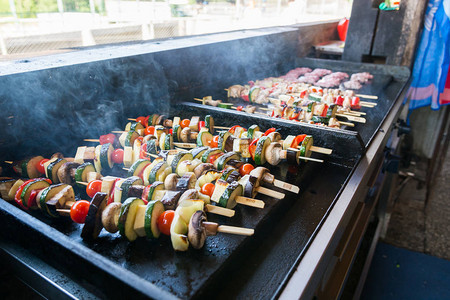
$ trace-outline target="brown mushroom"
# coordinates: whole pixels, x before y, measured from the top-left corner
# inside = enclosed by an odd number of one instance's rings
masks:
[[[189,224],[188,233],[188,237],[189,241],[193,248],[197,249],[201,249],[204,245],[206,238],[206,230],[204,225],[203,222],[207,221],[206,215],[203,210],[199,210],[194,213],[191,218]]]
[[[79,165],[80,167],[80,163],[70,162],[66,162],[58,169],[57,174],[58,178],[60,182],[65,183],[71,185],[75,183],[75,178],[74,180],[76,170]]]
[[[268,136],[272,142],[279,142],[282,138],[281,134],[279,132],[275,131],[271,133]]]
[[[270,174],[270,172],[267,168],[261,167],[257,167],[250,172],[250,175],[253,176],[257,177],[264,182],[272,184],[273,183],[275,179],[274,175]]]
[[[280,143],[276,142],[271,142],[267,147],[264,154],[268,163],[272,165],[278,165],[281,161],[281,155],[282,147]]]
[[[119,202],[113,202],[106,206],[106,207],[103,211],[101,217],[102,223],[104,227],[108,232],[113,233],[117,232],[118,230],[118,221],[121,208],[121,203]]]
[[[178,182],[178,178],[177,174],[173,173],[171,173],[165,178],[164,182],[164,186],[166,190],[168,190],[175,191]]]

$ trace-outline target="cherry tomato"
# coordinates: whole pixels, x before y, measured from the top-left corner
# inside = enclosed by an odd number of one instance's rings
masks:
[[[243,106],[239,106],[235,109],[238,111],[243,111]]]
[[[219,136],[217,135],[218,136],[214,136],[210,144],[210,147],[213,148],[217,148],[218,146],[218,142]]]
[[[148,126],[148,125],[146,122],[145,124],[146,118],[147,117],[141,116],[137,118],[136,121],[137,122],[141,123],[144,127]]]
[[[155,127],[153,126],[150,126],[146,127],[144,131],[144,135],[154,135],[155,133]]]
[[[115,135],[113,133],[109,133],[111,134],[101,135],[99,139],[100,140],[100,144],[104,144],[109,143],[113,144],[115,140]]]
[[[102,180],[93,180],[89,182],[86,188],[86,192],[88,196],[92,198],[96,193],[101,191]]]
[[[253,165],[246,163],[247,164],[243,164],[239,169],[239,171],[242,177],[243,176],[250,174],[250,172],[254,169]]]
[[[115,149],[112,154],[112,161],[117,164],[123,164],[124,150],[120,148],[117,149]]]
[[[44,163],[48,161],[49,161],[49,159],[45,159],[45,158],[40,161],[39,162],[36,166],[36,168],[40,174],[45,174],[45,170]]]
[[[267,136],[271,133],[276,131],[276,128],[269,128],[264,134],[264,136]]]
[[[161,232],[162,233],[166,235],[170,235],[170,229],[175,213],[175,211],[173,210],[168,210],[164,212],[163,212],[158,219],[158,220],[157,224],[159,229]]]
[[[190,123],[190,120],[188,119],[183,119],[180,123],[181,128],[184,128],[189,127]]]
[[[201,188],[201,193],[202,193],[211,197],[214,191],[215,187],[215,185],[211,183],[208,183],[204,184]]]
[[[84,223],[89,210],[90,204],[91,203],[85,200],[80,200],[75,202],[72,206],[70,210],[70,216],[72,220],[76,223],[82,224]]]

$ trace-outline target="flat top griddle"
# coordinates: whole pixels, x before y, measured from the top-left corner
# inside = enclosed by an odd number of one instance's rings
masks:
[[[298,169],[284,164],[271,168],[272,173],[279,179],[297,184],[301,190],[299,195],[286,192],[286,198],[282,200],[258,196],[266,202],[266,208],[261,210],[248,207],[236,206],[236,216],[230,219],[212,215],[208,218],[219,223],[245,227],[255,228],[255,235],[251,237],[236,236],[221,234],[208,238],[205,247],[200,250],[191,249],[184,253],[178,253],[173,250],[167,236],[155,241],[147,241],[143,239],[130,243],[118,236],[103,232],[95,243],[86,243],[80,239],[81,226],[68,221],[62,221],[47,219],[39,212],[31,212],[33,216],[49,226],[42,226],[37,233],[34,227],[25,230],[26,222],[22,212],[8,204],[0,205],[0,224],[8,228],[1,233],[4,237],[26,246],[33,242],[32,251],[57,269],[62,268],[65,272],[72,273],[76,279],[82,274],[83,280],[94,282],[100,296],[116,296],[125,290],[132,291],[139,296],[165,297],[170,294],[183,299],[210,296],[224,295],[238,293],[232,286],[238,285],[236,281],[240,281],[242,295],[260,297],[266,293],[273,293],[288,273],[295,260],[305,249],[323,220],[360,157],[359,152],[347,154],[346,162],[352,162],[348,165],[326,162],[322,164],[312,163],[302,163]],[[48,250],[63,253],[57,249],[68,246],[69,256],[76,256],[80,249],[89,254],[78,257],[78,263],[67,261],[67,255],[56,255],[48,256]],[[265,271],[250,280],[244,280],[245,275],[254,271],[252,266],[255,262],[262,264]],[[287,234],[295,234],[299,239],[285,249],[285,244],[276,243],[278,239],[283,238]],[[50,239],[55,233],[55,229],[68,238],[63,245],[59,245],[59,239]],[[295,134],[298,130],[286,125],[281,128],[285,134]],[[136,287],[134,277],[127,272],[136,275],[145,283]],[[111,276],[116,282],[112,290],[110,281],[96,279]],[[288,225],[285,232],[273,231],[281,224]],[[272,256],[276,247],[280,247],[276,257],[266,260],[266,255]],[[253,120],[243,120],[240,124],[247,126],[252,125]],[[274,274],[269,285],[264,278],[268,274]],[[334,180],[326,180],[318,174],[326,174]],[[103,266],[114,264],[115,270]],[[42,236],[43,238],[30,239],[30,236]],[[85,272],[87,265],[91,268],[92,272]],[[218,123],[226,121],[216,117]],[[92,258],[94,252],[101,256]]]

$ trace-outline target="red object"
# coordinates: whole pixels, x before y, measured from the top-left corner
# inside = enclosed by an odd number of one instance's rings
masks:
[[[306,136],[306,134],[301,134],[303,135],[299,135],[295,137],[290,147],[296,149],[303,141]]]
[[[112,154],[112,161],[117,164],[122,164],[123,162],[124,150],[120,148],[116,149],[115,149]]]
[[[155,133],[155,127],[153,126],[150,126],[146,127],[144,131],[144,135],[154,135]]]
[[[75,223],[82,224],[84,223],[89,210],[90,204],[88,201],[84,200],[80,200],[80,201],[75,202],[72,206],[70,210],[70,216],[71,218]]]
[[[289,120],[297,120],[300,114],[301,113],[294,113],[290,118],[289,116]]]
[[[349,19],[345,18],[344,18],[340,20],[337,27],[338,34],[341,41],[345,41],[346,39],[349,23]]]
[[[243,95],[242,98],[243,100],[249,102],[249,96],[247,95]]]
[[[171,129],[173,128],[169,129],[169,134],[173,135],[173,129]]]
[[[201,193],[202,193],[211,197],[214,191],[215,187],[215,185],[211,183],[208,183],[204,184],[201,188]]]
[[[96,193],[101,191],[102,180],[91,180],[93,181],[89,182],[86,188],[86,192],[89,197],[92,198]]]
[[[108,205],[113,202],[114,202],[115,187],[116,183],[120,180],[120,178],[116,178],[112,186],[110,194],[108,198],[107,205]]]
[[[44,174],[45,174],[45,170],[44,163],[48,161],[49,161],[49,159],[45,159],[45,158],[40,161],[39,162],[36,167],[36,169],[37,169],[39,173]]]
[[[141,116],[137,118],[136,121],[137,122],[142,123],[140,124],[144,126],[144,127],[148,126],[148,123],[147,124],[146,121],[146,117],[142,116]],[[148,122],[148,118],[147,117],[147,122]]]
[[[239,169],[239,171],[242,177],[243,176],[247,175],[254,169],[253,165],[246,163],[247,164],[243,164]]]
[[[213,148],[217,148],[218,146],[218,140],[219,136],[217,135],[215,136],[214,136],[210,144],[210,147]]]
[[[235,125],[231,127],[228,131],[232,134],[234,134],[236,129],[242,127],[238,125]]]
[[[239,106],[235,109],[238,111],[242,111],[243,110],[243,106]]]
[[[113,144],[115,140],[115,135],[111,133],[110,134],[102,135],[100,136],[99,140],[101,145],[109,143]]]
[[[148,123],[149,121],[150,116],[149,115],[145,117],[144,126],[147,127],[153,125]],[[151,123],[153,121],[151,120],[150,120]]]
[[[188,119],[184,119],[180,122],[180,126],[183,128],[189,127],[190,123],[190,120]]]
[[[170,236],[170,229],[175,213],[175,211],[173,210],[168,210],[164,212],[159,216],[157,224],[160,231],[164,234]]]
[[[344,97],[340,96],[337,96],[335,100],[335,104],[341,106],[343,105]]]
[[[201,129],[205,127],[206,127],[205,122],[206,121],[199,121],[198,126],[198,131],[200,132]]]
[[[324,108],[321,114],[322,117],[326,117],[328,109],[328,104],[327,106],[325,103]]]
[[[259,139],[254,139],[249,146],[249,151],[251,155],[253,160],[254,160],[254,157],[257,143]]]
[[[38,189],[36,190],[32,190],[30,194],[30,196],[28,200],[28,206],[29,208],[36,207],[37,205],[36,201],[37,195],[42,189]]]
[[[269,128],[264,134],[264,136],[267,136],[271,133],[276,131],[276,128]]]
[[[49,183],[50,184],[52,184],[52,182],[50,179],[38,178],[34,178],[26,181],[20,186],[15,195],[15,202],[22,208],[26,210],[30,207],[28,202],[28,207],[24,205],[22,200],[21,195],[26,185],[38,179],[43,179]]]
[[[304,98],[306,96],[307,92],[306,90],[305,90],[301,92],[299,97],[302,98]]]
[[[361,107],[360,102],[360,98],[358,97],[352,97],[351,100],[351,108],[354,109],[360,109]]]

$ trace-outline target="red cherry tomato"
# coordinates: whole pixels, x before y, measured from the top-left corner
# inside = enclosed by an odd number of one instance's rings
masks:
[[[250,174],[250,172],[254,169],[253,165],[246,163],[248,164],[243,164],[239,169],[239,171],[242,177],[243,176]]]
[[[215,187],[215,185],[211,183],[208,183],[204,184],[201,188],[201,193],[202,193],[211,197],[214,191]]]
[[[150,126],[146,127],[144,131],[144,135],[154,135],[155,133],[155,127],[153,126]]]
[[[120,148],[117,149],[115,149],[112,154],[112,161],[117,164],[123,164],[124,150]]]
[[[218,140],[219,136],[217,135],[218,136],[214,136],[210,144],[210,147],[213,148],[217,148],[218,146]]]
[[[72,206],[70,210],[70,216],[72,220],[76,223],[82,224],[84,223],[89,210],[90,204],[91,203],[85,200],[81,200],[76,202],[75,202]]]
[[[111,134],[101,135],[99,139],[100,143],[100,144],[104,145],[103,144],[109,143],[113,144],[115,140],[115,135],[113,133],[109,133]]]
[[[347,30],[348,32],[349,20],[346,18],[344,18],[340,20],[337,27],[339,38],[342,40],[340,41],[344,41],[346,40]]]
[[[190,120],[188,119],[183,119],[180,123],[181,128],[184,128],[189,127],[190,123]]]
[[[239,106],[235,109],[238,111],[243,111],[243,106]]]
[[[146,117],[142,116],[141,116],[137,118],[136,121],[137,122],[141,123],[144,127],[148,126],[148,124],[146,122]]]
[[[40,161],[39,162],[36,166],[36,168],[40,174],[45,174],[45,170],[44,163],[48,161],[49,161],[49,159],[45,159],[45,158]]]
[[[158,227],[161,232],[162,233],[166,235],[170,235],[170,229],[175,213],[175,211],[173,210],[168,210],[163,213],[160,216],[157,223]]]
[[[86,188],[86,192],[88,196],[92,198],[96,193],[101,191],[102,180],[91,180],[93,181],[89,182]]]

